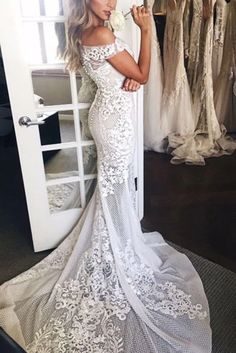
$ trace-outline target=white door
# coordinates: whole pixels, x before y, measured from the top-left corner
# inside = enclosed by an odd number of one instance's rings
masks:
[[[34,247],[35,252],[56,247],[59,243],[74,226],[86,206],[96,179],[94,142],[86,137],[82,131],[84,127],[82,119],[90,104],[78,100],[78,93],[82,82],[80,77],[66,71],[62,59],[58,59],[58,43],[63,43],[65,13],[62,0],[10,0],[0,2],[0,41],[6,76],[21,166]],[[142,110],[142,89],[135,97],[136,104],[134,113],[137,120],[138,133],[136,173],[138,187],[137,198],[137,211],[141,219],[143,212],[143,169]],[[136,55],[138,51],[138,30],[128,19],[125,39],[129,41]],[[125,12],[129,10],[130,4],[125,0],[120,0],[117,6]]]

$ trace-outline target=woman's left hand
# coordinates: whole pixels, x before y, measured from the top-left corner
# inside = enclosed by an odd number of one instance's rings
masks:
[[[134,79],[126,78],[123,84],[123,85],[122,89],[126,91],[135,92],[141,87],[139,86],[141,86],[139,82],[135,81]]]

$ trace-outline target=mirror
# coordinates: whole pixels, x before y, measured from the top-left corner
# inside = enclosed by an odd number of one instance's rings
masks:
[[[67,104],[71,104],[72,102],[70,84],[70,80],[68,72],[63,69],[48,69],[46,70],[36,70],[32,71],[32,77],[33,87],[35,95],[40,97],[35,97],[35,102],[37,109],[44,105],[46,106]]]
[[[57,15],[63,16],[63,6],[62,1],[64,0],[46,0],[42,1],[38,0],[20,0],[22,16],[27,17],[40,16],[59,16]]]
[[[46,181],[56,183],[59,179],[59,184],[47,186],[50,213],[55,213],[72,207],[81,207],[80,201],[74,202],[74,197],[80,199],[81,182],[83,182],[88,199],[95,182],[96,174],[96,149],[87,123],[89,108],[76,110],[72,110],[58,111],[58,107],[62,105],[72,105],[72,89],[77,89],[73,94],[77,94],[79,103],[92,103],[96,92],[96,87],[84,72],[76,74],[76,88],[72,87],[69,73],[64,66],[63,54],[65,47],[65,26],[63,21],[57,17],[53,21],[50,17],[63,16],[63,5],[61,0],[21,0],[22,15],[27,19],[23,23],[23,31],[25,50],[29,64],[38,67],[31,72],[35,105],[38,112],[38,118],[45,121],[44,125],[39,126],[40,139],[43,150],[42,154],[44,163]],[[78,176],[84,175],[84,181],[78,182],[60,183],[65,177]],[[49,111],[39,112],[46,107],[50,107]],[[41,16],[45,19],[40,21],[37,17]],[[67,148],[69,144],[73,144],[72,148]],[[56,149],[52,145],[59,145]]]
[[[65,44],[61,38],[65,38],[65,28],[64,23],[51,21],[43,22],[30,21],[23,23],[23,34],[24,48],[29,64],[33,65],[40,64],[58,64],[63,63],[63,59],[59,55],[60,51]]]
[[[66,210],[76,208],[81,208],[80,188],[80,184],[79,182],[75,182],[73,183],[69,183],[50,186],[47,187],[48,200],[50,213],[52,214],[60,212]]]

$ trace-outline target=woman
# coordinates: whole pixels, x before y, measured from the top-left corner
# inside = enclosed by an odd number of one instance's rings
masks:
[[[133,180],[132,175],[134,143],[134,125],[131,118],[132,104],[132,93],[128,92],[133,83],[125,77],[143,84],[148,80],[150,57],[150,15],[146,8],[133,6],[132,13],[134,20],[141,30],[141,47],[138,63],[135,62],[127,45],[113,35],[111,31],[103,26],[117,2],[113,0],[73,0],[71,14],[68,24],[68,47],[66,55],[70,69],[75,70],[82,65],[87,74],[94,80],[98,87],[95,99],[89,113],[89,126],[97,147],[98,161],[98,182],[94,194],[81,219],[61,245],[39,264],[0,287],[1,308],[0,313],[0,325],[30,353],[60,353],[64,352],[95,353],[178,353],[211,353],[211,334],[208,304],[200,278],[188,258],[165,243],[161,235],[156,232],[143,234],[133,205]]]

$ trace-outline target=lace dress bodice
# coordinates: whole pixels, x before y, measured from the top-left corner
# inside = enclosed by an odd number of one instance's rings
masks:
[[[131,55],[132,52],[126,43],[117,37],[112,44],[97,46],[81,46],[82,65],[85,71],[96,84],[98,88],[90,112],[88,121],[90,130],[96,142],[98,158],[98,179],[102,194],[107,195],[113,192],[115,184],[120,183],[128,179],[129,171],[133,156],[134,142],[134,125],[131,116],[131,111],[133,104],[132,93],[122,90],[122,88],[125,77],[114,68],[107,60],[107,59],[126,49]]]
[[[132,52],[127,44],[120,39],[116,38],[114,43],[108,44],[109,45],[91,46],[81,45],[82,64],[85,71],[92,79],[96,83],[99,90],[110,90],[115,91],[121,93],[121,88],[125,77],[109,64],[107,60],[116,54],[126,49],[131,55]]]

